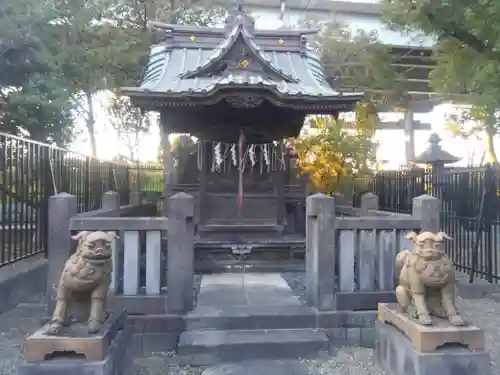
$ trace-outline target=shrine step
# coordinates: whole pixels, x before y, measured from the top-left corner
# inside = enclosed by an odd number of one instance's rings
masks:
[[[199,236],[201,239],[224,240],[228,240],[232,239],[236,241],[241,241],[264,238],[278,238],[282,237],[283,229],[283,225],[271,224],[241,224],[209,224],[201,225],[198,229]]]
[[[197,366],[208,366],[223,362],[231,362],[249,359],[270,359],[308,357],[316,354],[321,351],[328,350],[329,340],[325,333],[314,329],[277,329],[275,330],[227,330],[205,331],[188,331],[181,334],[178,346],[178,354],[182,364]]]
[[[222,308],[215,308],[211,306],[199,306],[193,311],[185,315],[186,329],[190,331],[245,330],[254,329],[270,330],[271,329],[294,329],[315,328],[317,323],[317,318],[315,310],[311,307],[300,305],[292,304],[227,306]]]
[[[271,231],[271,232],[283,230],[283,226],[276,224],[242,224],[238,223],[234,224],[226,224],[219,223],[217,224],[206,224],[199,227],[199,232],[264,232]]]

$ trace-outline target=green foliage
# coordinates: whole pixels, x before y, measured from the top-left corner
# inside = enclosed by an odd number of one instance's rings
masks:
[[[486,135],[486,144],[490,161],[497,161],[493,146],[493,138],[500,129],[497,113],[500,89],[500,2],[484,0],[476,2],[466,2],[459,0],[414,1],[410,0],[384,0],[385,12],[385,20],[393,27],[400,30],[409,31],[421,30],[426,33],[438,37],[435,51],[436,65],[431,74],[431,85],[439,92],[446,94],[449,98],[461,101],[472,105],[472,109],[466,113],[464,119],[458,119],[458,125],[453,125],[460,130],[462,121],[476,120],[478,124],[467,131],[471,134],[484,131]]]
[[[292,141],[297,154],[299,170],[308,175],[313,190],[327,193],[338,192],[346,182],[352,182],[353,175],[359,175],[367,171],[370,162],[374,161],[374,149],[372,141],[373,130],[358,128],[356,124],[334,119],[329,116],[313,116],[309,125],[312,130],[307,134],[303,135]]]
[[[94,103],[95,93],[108,90],[116,92],[119,87],[138,84],[147,63],[150,45],[163,37],[164,32],[145,28],[147,20],[163,20],[173,23],[208,25],[218,22],[225,9],[213,5],[211,1],[199,1],[183,2],[171,0],[167,2],[124,0],[52,0],[48,2],[37,3],[32,0],[20,0],[0,3],[0,130],[16,133],[20,130],[27,130],[34,139],[64,142],[71,138],[73,117],[77,116],[85,121],[89,132],[93,154],[96,154]]]
[[[52,38],[61,42],[52,45],[53,53],[74,95],[75,102],[79,107],[81,116],[85,118],[94,155],[97,151],[95,138],[93,100],[96,93],[105,90],[117,91],[121,86],[136,85],[145,69],[151,44],[159,39],[164,34],[144,27],[148,19],[163,18],[173,23],[191,23],[204,25],[216,22],[221,9],[205,2],[183,3],[172,0],[166,3],[107,0],[58,0],[57,9],[58,14],[54,21],[53,34]],[[206,13],[206,8],[212,8]]]
[[[37,3],[31,0],[0,2],[0,131],[16,134],[20,133],[29,134],[31,138],[41,141],[56,142],[63,145],[71,139],[71,133],[68,129],[72,122],[70,95],[63,85],[63,78],[54,62],[53,57],[47,49],[43,37],[49,25],[49,21],[52,16],[52,9],[49,3]]]
[[[143,3],[143,14],[147,14],[150,19],[166,22],[172,24],[181,24],[203,26],[214,26],[225,17],[227,7],[231,2],[228,0],[219,1],[201,0],[169,0],[164,2],[150,1]]]
[[[343,24],[333,21],[322,28],[317,41],[328,76],[334,78],[334,85],[346,89],[365,92],[367,101],[381,105],[390,105],[399,104],[403,94],[403,86],[400,81],[400,76],[396,73],[391,65],[392,59],[389,49],[380,42],[375,32],[367,33],[361,30],[353,32]]]
[[[448,117],[446,127],[454,136],[466,140],[472,137],[476,137],[481,133],[485,135],[485,144],[486,154],[489,163],[497,163],[498,159],[495,150],[493,140],[494,136],[499,133],[500,125],[500,113],[493,107],[488,107],[472,106]]]

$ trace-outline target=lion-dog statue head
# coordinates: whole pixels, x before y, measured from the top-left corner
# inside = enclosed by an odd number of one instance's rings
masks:
[[[444,240],[452,240],[446,233],[442,232],[435,233],[429,232],[422,232],[418,234],[412,232],[407,235],[407,238],[413,240],[413,252],[417,254],[422,258],[428,260],[434,260],[442,258],[445,254],[443,246]]]
[[[96,231],[92,232],[88,231],[83,231],[71,237],[78,242],[76,253],[85,259],[91,262],[96,261],[101,261],[110,259],[112,255],[111,244],[113,240],[119,238],[115,232],[110,232]]]

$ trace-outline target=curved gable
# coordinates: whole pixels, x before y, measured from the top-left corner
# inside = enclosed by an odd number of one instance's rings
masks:
[[[233,29],[226,39],[215,49],[213,55],[208,59],[193,69],[180,75],[179,78],[186,79],[207,76],[220,73],[231,68],[238,69],[247,69],[267,71],[279,79],[289,83],[297,83],[298,79],[289,74],[285,73],[282,69],[274,65],[264,52],[253,40],[251,35],[243,23],[239,23]]]

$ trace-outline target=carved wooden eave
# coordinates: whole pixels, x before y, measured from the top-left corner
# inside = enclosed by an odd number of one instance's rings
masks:
[[[248,96],[249,99],[257,97],[267,100],[278,107],[288,108],[316,114],[335,114],[338,112],[346,112],[353,111],[356,104],[361,98],[356,94],[346,93],[339,97],[333,102],[327,98],[319,101],[317,97],[310,98],[298,95],[295,99],[287,96],[279,96],[265,91],[261,92],[257,92],[253,95],[247,92],[244,96]],[[158,110],[164,108],[186,108],[204,105],[213,105],[230,97],[227,93],[222,92],[215,95],[211,95],[207,93],[192,94],[187,102],[184,95],[170,96],[169,100],[165,100],[163,94],[156,95],[152,94],[147,96],[132,96],[132,100],[133,104],[147,110]]]

